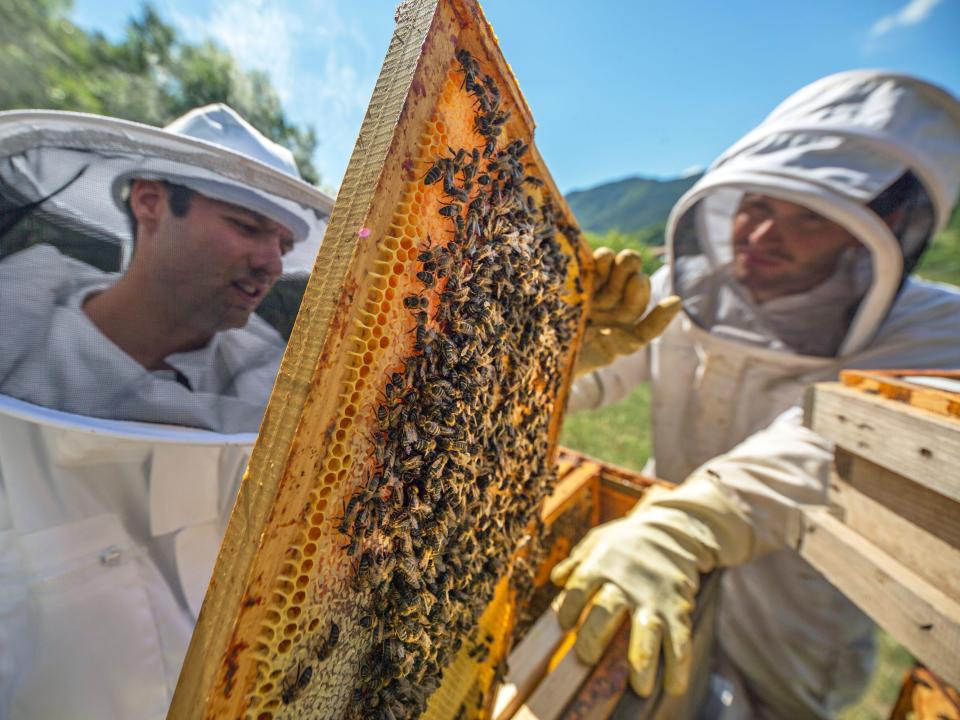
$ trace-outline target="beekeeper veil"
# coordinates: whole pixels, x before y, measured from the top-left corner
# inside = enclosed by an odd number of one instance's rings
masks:
[[[673,290],[683,298],[685,310],[693,321],[716,336],[795,354],[826,357],[849,355],[865,346],[880,326],[905,279],[937,230],[946,225],[960,189],[960,103],[946,91],[913,77],[877,71],[852,71],[829,76],[805,87],[784,101],[755,129],[724,153],[676,205],[666,228]],[[733,228],[739,212],[758,199],[789,207],[799,206],[847,231],[857,242],[837,250],[830,273],[813,287],[760,299],[738,280]]]
[[[0,347],[0,394],[49,408],[93,416],[199,426],[222,432],[256,432],[282,349],[322,239],[333,200],[301,179],[290,151],[268,140],[228,106],[217,104],[194,110],[162,129],[107,117],[54,111],[17,111],[0,113],[0,285]],[[93,328],[80,309],[86,299],[116,282],[138,251],[129,195],[137,180],[162,181],[173,215],[190,217],[196,195],[215,201],[212,206],[237,208],[295,242],[283,257],[281,279],[267,292],[279,266],[256,288],[243,278],[235,282],[258,307],[245,326],[217,333],[204,358],[185,353],[153,375],[134,363]],[[190,267],[193,276],[215,275],[219,261],[208,258],[208,267]],[[151,382],[164,372],[174,373],[180,386]],[[172,206],[176,195],[188,200],[180,212]],[[213,237],[205,224],[195,234],[202,239]]]

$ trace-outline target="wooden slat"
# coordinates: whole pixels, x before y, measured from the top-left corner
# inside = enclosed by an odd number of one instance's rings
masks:
[[[904,521],[919,528],[953,548],[960,548],[960,504],[913,482],[867,459],[838,448],[836,452],[836,470],[841,479],[851,485],[854,489],[898,516]]]
[[[566,505],[573,501],[578,492],[595,477],[599,474],[600,466],[592,462],[584,462],[568,472],[557,485],[552,493],[544,502],[541,517],[546,521],[561,513]]]
[[[560,601],[558,597],[551,606],[537,621],[509,656],[508,661],[509,669],[497,698],[492,720],[504,720],[513,716],[530,695],[545,673],[551,658],[563,641],[567,633],[561,627],[557,618],[557,610]]]
[[[591,675],[565,710],[562,716],[562,720],[606,720],[616,707],[627,690],[629,682],[629,667],[627,658],[630,630],[629,624],[624,623],[614,636],[604,655],[595,667]]]
[[[556,720],[590,674],[593,667],[580,661],[571,649],[559,663],[540,683],[517,713],[513,716],[513,720]]]
[[[862,458],[848,455],[841,449],[837,464],[838,472],[831,480],[828,492],[828,500],[840,510],[840,518],[845,525],[951,596],[960,599],[960,504],[938,495]]]
[[[610,472],[609,468],[605,466],[600,476],[599,487],[598,522],[604,522],[621,517],[628,513],[643,495],[653,486],[670,487],[669,483],[637,474],[628,477],[623,471]]]
[[[917,657],[952,684],[960,684],[960,604],[846,526],[830,513],[829,507],[816,506],[805,509],[804,529],[798,549],[801,555],[827,579]]]
[[[883,466],[951,499],[960,501],[960,422],[835,383],[823,383],[815,386],[807,396],[806,411],[806,425],[853,454],[869,457],[872,462]]]
[[[960,371],[932,370],[861,371],[857,370],[847,370],[840,373],[841,382],[846,386],[878,394],[889,399],[904,403],[939,414],[960,419],[960,394],[912,382],[905,378],[914,377],[947,378],[953,380],[960,379]]]

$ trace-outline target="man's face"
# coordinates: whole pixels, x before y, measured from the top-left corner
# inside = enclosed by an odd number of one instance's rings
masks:
[[[285,227],[258,213],[195,193],[184,217],[178,217],[171,211],[165,198],[158,210],[158,218],[148,252],[144,253],[150,275],[164,288],[175,315],[183,315],[190,326],[201,332],[214,332],[244,326],[253,312],[282,273],[282,256],[293,247],[293,236]],[[148,248],[138,246],[137,255]]]
[[[762,302],[778,297],[807,291],[824,281],[835,271],[838,262],[845,250],[858,244],[854,236],[841,226],[800,205],[762,195],[746,194],[741,202],[733,223],[734,274],[737,281],[752,292],[755,300]]]

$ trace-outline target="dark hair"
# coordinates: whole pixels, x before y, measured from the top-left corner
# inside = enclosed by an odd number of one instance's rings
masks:
[[[931,199],[926,189],[914,173],[908,170],[881,192],[868,204],[869,208],[889,224],[900,245],[904,260],[903,279],[911,272],[930,243],[935,225],[935,216]],[[902,212],[895,224],[890,224],[892,213]]]
[[[175,217],[184,217],[188,213],[195,191],[184,186],[163,180],[161,182],[166,189],[168,206]],[[131,207],[129,193],[124,202],[124,210],[130,225],[133,244],[135,250],[138,223]]]

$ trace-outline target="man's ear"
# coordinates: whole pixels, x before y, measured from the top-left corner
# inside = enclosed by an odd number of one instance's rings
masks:
[[[138,228],[147,233],[153,233],[162,217],[167,210],[167,191],[161,181],[137,179],[131,182],[129,199],[131,212],[137,220]]]

